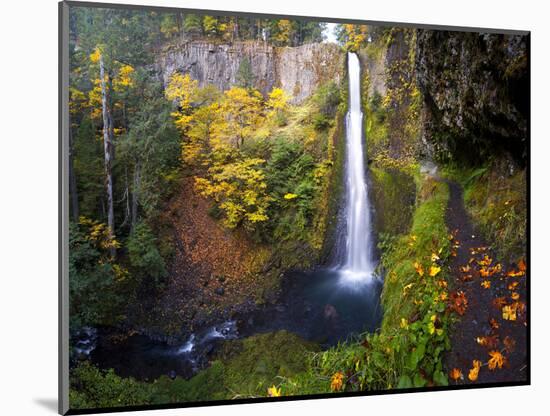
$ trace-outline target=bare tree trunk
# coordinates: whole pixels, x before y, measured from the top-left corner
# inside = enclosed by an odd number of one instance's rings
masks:
[[[104,148],[105,170],[106,189],[108,210],[107,211],[107,215],[110,237],[114,238],[114,228],[115,230],[114,217],[113,190],[112,163],[113,163],[113,122],[110,107],[109,92],[106,81],[104,63],[102,54],[100,54],[100,74],[101,84],[102,102],[103,132]],[[111,254],[114,258],[116,254],[116,250],[113,246],[111,249]]]
[[[133,231],[137,223],[139,196],[139,191],[141,184],[141,163],[138,161],[136,164],[134,174],[134,179],[132,197],[131,221],[131,230]]]
[[[72,131],[72,127],[73,126],[69,125],[69,191],[71,199],[71,205],[73,220],[78,223],[79,217],[79,209],[78,196],[76,182],[76,175],[74,169],[74,143]]]

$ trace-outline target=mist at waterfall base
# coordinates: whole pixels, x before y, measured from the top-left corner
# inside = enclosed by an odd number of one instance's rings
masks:
[[[374,275],[376,265],[367,181],[365,171],[363,143],[359,60],[355,54],[348,53],[349,107],[346,122],[345,193],[341,210],[332,263],[331,267],[319,267],[311,271],[289,271],[282,281],[282,292],[276,304],[268,305],[228,321],[189,334],[177,345],[156,341],[142,335],[131,336],[118,343],[109,343],[109,336],[98,336],[93,348],[86,354],[101,368],[114,368],[118,375],[150,380],[163,375],[190,377],[206,365],[215,356],[216,348],[223,340],[248,337],[255,334],[283,330],[295,333],[326,348],[362,333],[376,331],[381,321],[380,293],[382,288],[382,281]]]

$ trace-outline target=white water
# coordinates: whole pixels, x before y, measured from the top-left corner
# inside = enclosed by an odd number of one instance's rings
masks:
[[[365,174],[362,127],[363,115],[361,109],[361,98],[360,67],[357,55],[353,53],[348,53],[349,101],[349,108],[346,120],[346,169],[347,193],[345,212],[347,224],[346,245],[345,255],[341,269],[341,275],[347,281],[358,283],[366,283],[371,280],[376,265],[371,253],[371,218],[368,197],[368,191]]]
[[[175,350],[176,355],[190,355],[195,351],[196,347],[207,343],[217,339],[234,339],[238,337],[236,321],[230,320],[209,328],[197,335],[193,333],[186,342]]]

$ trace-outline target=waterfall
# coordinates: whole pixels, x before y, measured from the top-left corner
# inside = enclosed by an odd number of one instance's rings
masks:
[[[345,279],[356,282],[367,282],[371,280],[375,266],[373,255],[371,233],[371,216],[368,195],[368,189],[365,174],[363,143],[363,130],[362,126],[363,116],[361,109],[361,88],[359,59],[355,53],[348,53],[349,107],[346,119],[346,204],[345,208],[347,232],[346,237],[345,254],[340,268]]]

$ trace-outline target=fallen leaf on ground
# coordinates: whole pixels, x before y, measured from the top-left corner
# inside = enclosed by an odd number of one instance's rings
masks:
[[[505,348],[506,352],[511,353],[515,350],[516,340],[508,336],[506,336],[503,341]]]
[[[495,320],[497,319],[491,318],[489,322],[492,329],[497,330],[495,329],[499,329],[499,323]]]
[[[479,345],[484,346],[490,349],[492,349],[496,348],[499,342],[499,336],[497,335],[491,335],[493,336],[489,336],[477,337],[476,340]]]
[[[510,305],[507,305],[503,306],[502,311],[502,315],[503,319],[507,320],[514,321],[517,319],[517,306],[514,304]]]
[[[473,367],[469,372],[468,377],[470,381],[476,381],[478,377],[480,368],[482,363],[478,360],[473,360]]]
[[[453,368],[450,372],[449,375],[452,380],[456,381],[463,378],[462,372],[461,370],[457,368]]]
[[[430,269],[429,274],[431,277],[435,277],[441,270],[441,268],[437,266],[431,266]]]
[[[281,389],[276,387],[273,385],[267,389],[267,392],[269,397],[280,397],[281,395]]]
[[[468,273],[471,269],[471,268],[469,264],[468,264],[465,266],[460,267],[460,271],[464,273]]]
[[[490,351],[489,354],[490,358],[488,362],[488,366],[490,370],[493,370],[497,368],[501,369],[504,363],[505,358],[504,357],[499,351]]]
[[[422,266],[422,265],[417,262],[415,262],[414,265],[416,271],[418,275],[422,277],[424,274],[424,270]]]
[[[482,266],[489,266],[492,262],[492,260],[488,255],[484,255],[482,259],[478,261],[478,264]]]
[[[516,271],[512,269],[513,270],[509,270],[506,274],[506,276],[511,277],[520,277],[524,275],[525,273],[525,271],[520,269],[521,270]]]
[[[492,303],[494,304],[492,305],[499,309],[503,306],[507,304],[506,299],[505,297],[498,297],[494,299]]]
[[[462,279],[463,282],[468,282],[472,280],[473,279],[473,275],[471,274],[465,274],[467,275],[463,275],[461,279]]]
[[[489,280],[485,280],[481,282],[481,286],[486,289],[489,289],[491,286],[491,282]]]
[[[336,372],[331,378],[331,382],[330,387],[332,391],[339,391],[342,389],[343,383],[344,374],[341,372]]]
[[[448,308],[452,311],[454,311],[460,315],[463,315],[465,312],[467,307],[468,301],[463,291],[460,290],[456,292],[452,292],[449,296]]]

